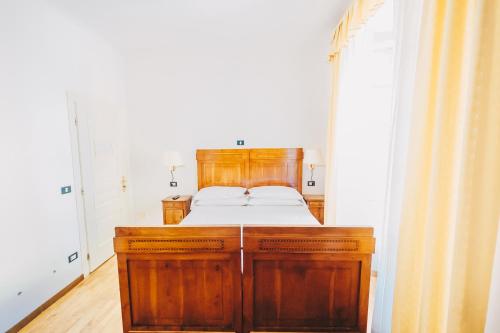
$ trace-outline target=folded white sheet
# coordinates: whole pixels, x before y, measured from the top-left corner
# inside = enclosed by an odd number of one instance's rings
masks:
[[[300,199],[294,198],[254,198],[250,197],[248,201],[248,205],[253,206],[303,206],[306,204],[305,203],[301,197]]]
[[[303,226],[320,225],[319,223],[309,211],[307,205],[293,206],[265,206],[193,206],[191,211],[181,222],[181,226],[193,226],[198,225],[203,226],[210,225],[214,226],[227,225],[258,225],[281,226]]]

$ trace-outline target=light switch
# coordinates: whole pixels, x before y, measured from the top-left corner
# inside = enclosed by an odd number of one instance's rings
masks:
[[[62,195],[66,194],[71,193],[72,189],[71,190],[71,186],[63,186],[65,187],[61,187],[61,193]]]
[[[68,263],[70,263],[77,259],[78,257],[78,252],[76,252],[72,253],[72,254],[68,256]]]

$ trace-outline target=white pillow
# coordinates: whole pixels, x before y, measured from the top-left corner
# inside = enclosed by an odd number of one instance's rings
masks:
[[[293,198],[250,198],[248,202],[249,207],[250,206],[304,206],[305,202],[301,199]]]
[[[246,188],[240,187],[218,186],[214,186],[208,187],[202,189],[194,196],[193,200],[209,199],[211,200],[216,199],[220,199],[237,198],[245,196]]]
[[[252,198],[265,198],[286,199],[297,199],[301,201],[302,197],[299,192],[295,189],[290,187],[282,186],[259,186],[261,187],[256,187],[249,189],[249,196]]]

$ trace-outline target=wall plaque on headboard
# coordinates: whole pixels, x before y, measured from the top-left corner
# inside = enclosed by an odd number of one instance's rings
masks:
[[[261,148],[257,149],[229,149],[197,150],[198,185],[198,189],[210,186],[234,186],[251,187],[269,185],[279,185],[292,187],[301,192],[302,188],[302,168],[303,152],[302,148]]]

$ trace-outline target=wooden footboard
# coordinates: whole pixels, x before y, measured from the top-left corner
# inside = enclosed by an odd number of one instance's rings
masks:
[[[114,242],[115,252],[117,253],[123,326],[123,332],[180,331],[206,331],[241,332],[241,227],[165,227],[117,227]]]
[[[375,242],[372,228],[312,227],[243,227],[243,289],[241,266],[241,227],[164,227],[116,227],[115,247],[118,263],[123,326],[124,332],[174,332],[178,331],[257,332],[366,332],[371,262]]]
[[[245,227],[243,233],[244,272],[243,283],[243,332],[259,331],[264,332],[366,332],[371,264],[371,256],[374,251],[375,242],[372,228],[315,227]]]

